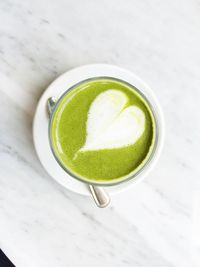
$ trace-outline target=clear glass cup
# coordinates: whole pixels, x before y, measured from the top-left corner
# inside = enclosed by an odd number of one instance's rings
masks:
[[[51,111],[49,123],[49,131],[48,129],[49,137],[49,141],[52,152],[55,158],[58,163],[63,169],[67,173],[74,178],[80,181],[89,185],[103,186],[104,187],[116,185],[132,180],[136,182],[147,174],[156,162],[159,156],[161,149],[163,141],[163,121],[161,111],[158,103],[156,99],[151,91],[147,92],[140,90],[130,83],[121,79],[115,77],[105,76],[101,76],[97,77],[92,77],[81,81],[77,83],[72,86],[60,96],[58,100],[53,100],[49,102],[51,107],[50,106]],[[123,180],[114,179],[109,182],[104,183],[100,182],[86,180],[80,176],[73,173],[64,165],[60,159],[54,146],[52,140],[52,126],[55,114],[61,102],[66,95],[73,90],[74,90],[79,86],[83,84],[92,81],[99,80],[102,79],[113,80],[127,85],[132,88],[139,93],[149,106],[152,112],[155,122],[155,139],[153,147],[149,156],[147,160],[143,164],[139,165],[138,170],[133,174],[125,176]]]

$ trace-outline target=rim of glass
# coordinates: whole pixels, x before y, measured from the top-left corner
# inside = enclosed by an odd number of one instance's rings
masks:
[[[64,171],[71,176],[77,180],[84,183],[90,185],[88,184],[99,186],[109,186],[118,185],[129,181],[143,173],[147,168],[154,157],[157,149],[159,136],[158,117],[155,110],[153,106],[146,95],[140,90],[136,87],[128,82],[121,79],[110,76],[96,76],[98,77],[93,77],[85,79],[73,85],[66,90],[65,91],[58,99],[50,115],[49,123],[48,128],[48,136],[51,150],[57,162]],[[64,97],[79,86],[85,83],[96,80],[104,80],[102,79],[113,80],[119,82],[120,82],[127,85],[139,94],[145,100],[149,107],[152,113],[153,117],[155,121],[155,140],[152,149],[148,158],[144,163],[142,166],[142,162],[135,170],[137,171],[135,173],[131,173],[121,178],[112,179],[115,180],[110,182],[105,183],[101,182],[97,182],[86,178],[85,179],[80,176],[77,175],[70,171],[62,162],[59,158],[59,157],[54,147],[52,140],[52,126],[56,112],[58,108]]]

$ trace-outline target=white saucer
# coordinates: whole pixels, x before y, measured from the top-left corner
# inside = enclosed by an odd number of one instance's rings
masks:
[[[49,119],[47,109],[47,102],[48,98],[54,96],[58,98],[67,90],[72,86],[81,81],[93,77],[107,76],[121,79],[133,85],[144,93],[148,98],[150,97],[151,104],[153,100],[153,106],[156,106],[159,123],[159,136],[158,145],[156,150],[156,154],[143,172],[133,179],[127,182],[122,183],[122,184],[106,188],[111,195],[122,191],[129,188],[137,182],[146,176],[155,164],[160,154],[163,142],[163,120],[161,111],[159,105],[152,92],[151,89],[132,73],[128,71],[115,66],[104,64],[95,64],[91,65],[86,65],[70,70],[59,77],[49,86],[43,94],[38,104],[35,115],[33,125],[33,136],[36,152],[42,164],[51,177],[66,188],[76,193],[83,195],[90,195],[88,188],[85,184],[73,178],[66,173],[55,160],[50,148],[48,137],[48,125]]]

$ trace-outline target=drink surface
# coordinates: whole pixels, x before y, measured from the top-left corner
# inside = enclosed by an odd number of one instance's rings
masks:
[[[97,80],[86,81],[76,87],[70,91],[61,99],[52,119],[50,132],[54,154],[64,168],[80,179],[90,182],[106,184],[110,184],[122,181],[128,178],[138,172],[150,157],[155,141],[155,121],[151,110],[148,104],[142,95],[133,87],[127,84],[117,80],[107,78],[95,79]]]

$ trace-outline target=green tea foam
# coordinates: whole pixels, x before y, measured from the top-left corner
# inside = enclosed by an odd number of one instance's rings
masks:
[[[54,153],[65,169],[80,179],[93,183],[99,183],[106,184],[118,182],[124,180],[133,175],[143,166],[150,156],[155,142],[155,120],[148,104],[141,94],[133,87],[113,79],[98,79],[91,81],[85,82],[70,91],[61,99],[52,119],[51,128],[51,136]]]

